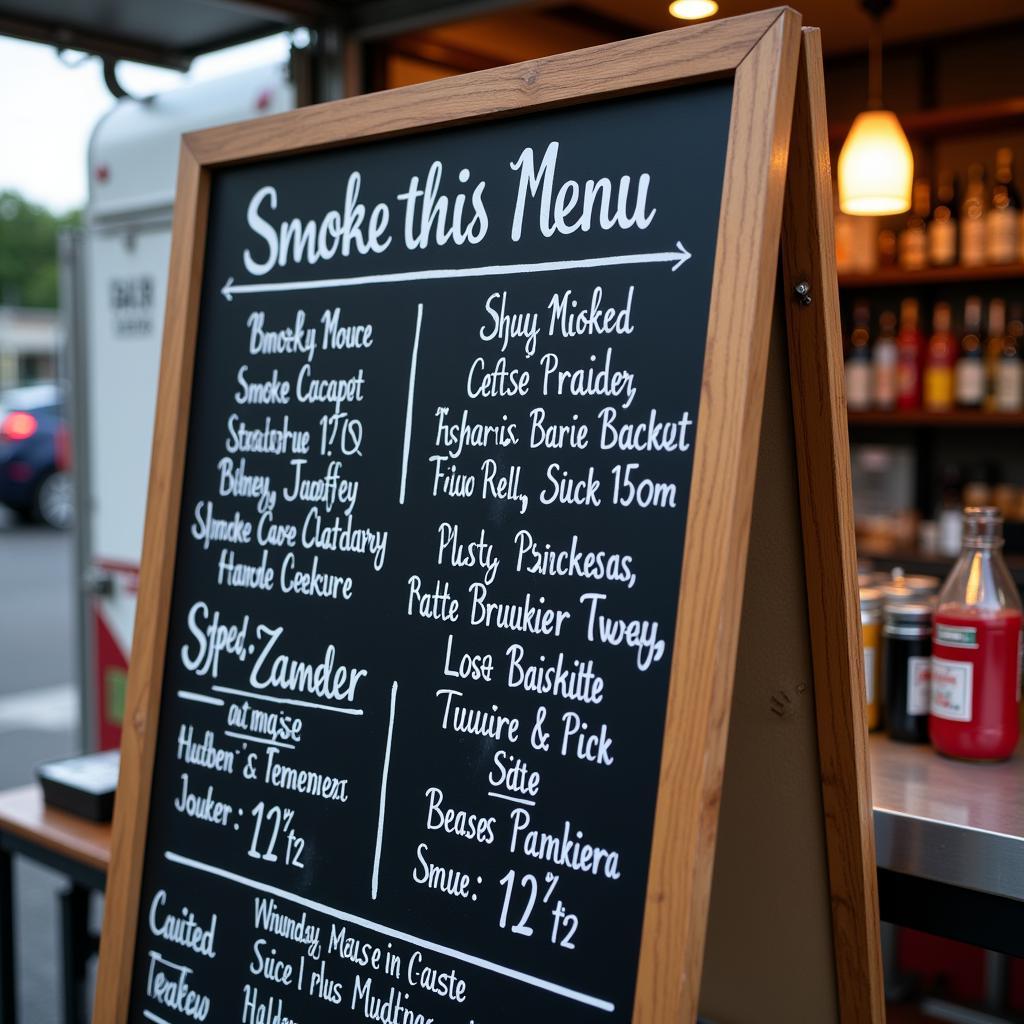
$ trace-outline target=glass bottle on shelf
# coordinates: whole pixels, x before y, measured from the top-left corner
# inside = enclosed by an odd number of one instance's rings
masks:
[[[877,239],[877,258],[878,266],[884,268],[891,268],[897,266],[898,262],[897,255],[897,242],[896,233],[890,229],[883,229],[878,232]]]
[[[994,298],[989,301],[988,314],[988,327],[984,350],[984,358],[986,381],[985,409],[991,411],[996,409],[996,386],[999,364],[1005,341],[1006,308],[1004,299]]]
[[[834,216],[834,224],[836,255],[836,270],[838,274],[844,274],[852,272],[855,268],[854,249],[854,217],[837,209]]]
[[[900,308],[900,328],[897,340],[898,356],[898,389],[897,406],[903,410],[913,410],[921,407],[922,370],[924,339],[919,326],[919,304],[916,298],[909,297],[902,300]]]
[[[986,195],[984,166],[976,163],[970,166],[960,220],[960,261],[965,266],[981,266],[986,262],[985,243],[985,203]]]
[[[872,353],[873,383],[873,398],[875,407],[885,411],[890,411],[896,407],[898,394],[898,351],[895,337],[896,317],[892,311],[884,311],[879,318],[879,332],[874,343]]]
[[[1019,318],[1015,318],[1009,325],[996,372],[995,407],[998,412],[1017,413],[1024,410],[1024,365],[1022,361],[1021,340],[1024,333],[1024,325]]]
[[[958,228],[958,216],[956,192],[956,181],[952,173],[946,172],[939,177],[936,193],[936,201],[927,226],[927,238],[928,262],[934,266],[951,266],[957,262]]]
[[[937,530],[937,546],[939,553],[950,558],[955,557],[961,549],[963,534],[963,504],[961,497],[963,486],[962,474],[957,466],[950,464],[945,467],[942,475],[941,498],[936,514]]]
[[[928,260],[927,239],[927,219],[930,208],[930,186],[925,178],[916,179],[913,185],[913,199],[911,212],[903,229],[899,234],[898,245],[899,265],[903,270],[920,270],[926,268]]]
[[[847,402],[848,409],[852,411],[864,411],[870,408],[872,396],[872,368],[869,345],[869,307],[864,303],[858,303],[854,310],[854,324],[850,339],[850,345],[845,367]]]
[[[938,751],[949,756],[977,760],[1001,760],[1010,757],[1017,743],[1020,729],[1019,715],[1021,655],[1021,603],[1019,593],[1002,557],[1002,518],[994,507],[971,507],[964,509],[965,527],[962,551],[939,594],[934,620],[929,731],[931,742]]]
[[[985,366],[983,357],[981,337],[981,299],[977,296],[971,296],[965,301],[964,324],[964,333],[954,371],[954,388],[956,405],[962,408],[973,409],[981,409],[985,399],[986,387]]]
[[[941,412],[948,411],[953,407],[954,395],[954,364],[957,352],[956,340],[951,330],[951,310],[948,302],[936,302],[933,309],[933,329],[928,345],[923,384],[923,396],[924,406],[928,411]]]
[[[1017,259],[1021,216],[1021,203],[1013,178],[1013,154],[1010,148],[1002,147],[997,150],[995,176],[990,205],[985,218],[985,232],[986,258],[988,263],[997,264],[1012,263]]]

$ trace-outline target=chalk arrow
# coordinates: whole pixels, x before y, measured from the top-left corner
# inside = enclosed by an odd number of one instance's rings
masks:
[[[545,261],[533,263],[492,265],[463,268],[430,269],[326,279],[283,282],[258,282],[236,285],[230,276],[220,293],[230,302],[235,294],[327,289],[378,284],[411,282],[455,278],[504,276],[656,263],[670,263],[674,272],[693,256],[678,240],[675,250],[615,255],[573,260]]]

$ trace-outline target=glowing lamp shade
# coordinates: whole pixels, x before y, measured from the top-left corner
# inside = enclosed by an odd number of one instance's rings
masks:
[[[838,162],[838,184],[840,208],[844,213],[858,215],[888,215],[902,213],[910,209],[914,164],[912,150],[896,115],[888,110],[869,110],[857,115],[842,148]]]
[[[718,12],[719,6],[716,0],[674,0],[669,6],[669,14],[676,18],[683,20],[699,20],[710,17]]]

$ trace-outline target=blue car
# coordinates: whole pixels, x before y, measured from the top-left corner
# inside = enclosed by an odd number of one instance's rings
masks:
[[[0,392],[0,503],[7,505],[23,520],[41,522],[55,528],[65,529],[70,525],[73,513],[73,496],[67,427],[64,416],[61,389],[55,384],[40,384]]]

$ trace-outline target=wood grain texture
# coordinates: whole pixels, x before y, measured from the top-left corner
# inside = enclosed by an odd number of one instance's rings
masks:
[[[36,783],[0,792],[0,831],[18,836],[99,871],[107,871],[110,857],[111,826],[106,823],[95,822],[45,804],[41,786]]]
[[[864,691],[864,670],[857,596],[857,572],[838,292],[834,256],[832,197],[820,38],[817,30],[804,30],[796,98],[783,231],[783,267],[786,296],[792,296],[796,283],[806,281],[811,288],[811,305],[786,302],[790,344],[790,364],[811,633],[823,805],[828,826],[826,830],[837,978],[842,1024],[885,1021]]]
[[[127,1019],[138,912],[174,570],[209,197],[209,176],[184,143],[181,150],[172,229],[172,245],[138,600],[129,671],[121,749],[121,766],[114,811],[110,872],[108,877],[93,1020],[113,1024]]]
[[[634,1014],[636,1024],[692,1021],[696,1017],[742,598],[761,419],[799,41],[799,15],[787,10],[779,13],[736,71],[711,302],[687,529]]]
[[[372,138],[381,139],[410,132],[624,95],[658,87],[731,74],[778,18],[781,7],[741,17],[678,29],[574,52],[389,91],[370,94],[192,134],[185,137],[200,164],[214,166],[289,155]]]

